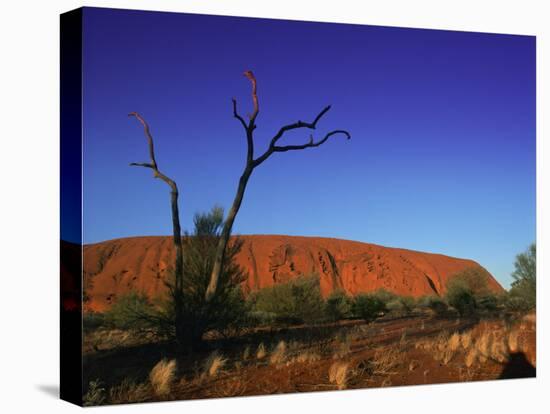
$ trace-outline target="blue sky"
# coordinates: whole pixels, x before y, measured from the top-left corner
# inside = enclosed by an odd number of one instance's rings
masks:
[[[157,160],[162,171],[177,181],[180,189],[180,207],[183,229],[191,230],[193,214],[210,209],[216,203],[229,208],[245,160],[246,142],[241,125],[232,117],[231,98],[237,98],[243,116],[251,111],[250,85],[241,73],[249,68],[256,74],[261,108],[255,140],[258,155],[281,125],[300,120],[310,121],[328,103],[333,107],[319,123],[316,137],[332,129],[349,129],[353,138],[348,141],[338,136],[319,148],[274,155],[254,172],[233,231],[240,234],[280,234],[334,237],[470,258],[485,266],[503,285],[508,286],[515,256],[535,240],[535,37],[177,14],[86,8],[84,14],[83,82],[84,94],[84,243],[90,243],[119,237],[171,234],[168,186],[152,177],[149,170],[127,166],[131,162],[148,162],[146,142],[140,125],[126,114],[136,110],[149,122],[155,139]],[[310,137],[308,131],[289,134],[284,143],[302,143]]]

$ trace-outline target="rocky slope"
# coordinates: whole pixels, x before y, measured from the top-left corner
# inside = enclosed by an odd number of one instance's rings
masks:
[[[238,258],[239,263],[248,273],[248,279],[243,287],[247,292],[283,282],[298,276],[315,273],[320,276],[322,293],[326,295],[335,289],[343,289],[351,295],[383,288],[402,295],[420,296],[430,294],[444,294],[450,277],[466,268],[475,267],[487,274],[491,291],[499,292],[504,290],[487,271],[474,261],[433,254],[352,241],[325,238],[266,235],[240,236],[244,243]],[[88,310],[104,310],[120,296],[132,290],[138,290],[153,296],[164,291],[164,281],[169,267],[173,262],[174,253],[170,237],[135,237],[112,240],[85,246],[83,261],[85,290],[90,299],[86,306]]]

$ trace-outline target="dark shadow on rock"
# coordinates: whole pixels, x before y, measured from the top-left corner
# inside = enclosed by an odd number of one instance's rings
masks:
[[[60,392],[59,387],[56,383],[56,385],[49,384],[49,385],[40,384],[42,385],[37,385],[36,388],[46,394],[57,399],[60,397]]]
[[[530,363],[522,352],[510,354],[509,360],[505,365],[499,377],[501,379],[524,378],[536,377],[536,368]]]

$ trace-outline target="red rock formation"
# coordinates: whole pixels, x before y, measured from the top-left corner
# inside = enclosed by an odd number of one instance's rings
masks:
[[[240,236],[244,243],[238,258],[239,263],[250,275],[244,286],[245,291],[255,290],[286,281],[300,275],[319,274],[322,293],[326,295],[335,289],[342,288],[351,295],[383,288],[402,295],[420,296],[430,294],[443,294],[451,276],[467,268],[475,267],[487,274],[490,290],[501,293],[502,288],[489,272],[472,260],[453,258],[447,256],[344,240],[324,238],[266,235]],[[118,297],[131,290],[139,290],[153,297],[165,290],[163,282],[174,255],[173,246],[170,237],[136,237],[108,241],[84,246],[84,282],[86,291],[90,299],[85,309],[104,310]]]

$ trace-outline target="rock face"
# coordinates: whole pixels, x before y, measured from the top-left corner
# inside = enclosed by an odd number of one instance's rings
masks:
[[[344,240],[326,238],[265,235],[239,236],[244,242],[237,261],[249,273],[243,289],[247,292],[285,282],[300,275],[319,274],[323,296],[336,289],[342,289],[352,295],[362,292],[368,292],[383,288],[401,295],[419,296],[433,294],[444,294],[449,280],[453,275],[467,268],[477,268],[487,275],[490,289],[496,293],[504,290],[490,273],[474,261],[427,253]],[[140,291],[153,296],[165,291],[164,281],[174,258],[173,246],[170,237],[134,237],[114,240],[83,246],[84,289],[90,299],[84,307],[88,310],[104,310],[120,296],[132,290]]]

